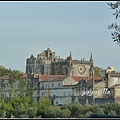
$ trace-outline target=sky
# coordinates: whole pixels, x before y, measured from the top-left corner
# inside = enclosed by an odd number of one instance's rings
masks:
[[[8,69],[17,70],[21,71],[26,72],[26,59],[30,57],[33,53],[34,57],[35,57],[49,47],[54,52],[56,52],[56,56],[60,56],[60,58],[66,59],[72,52],[72,58],[74,59],[81,60],[83,57],[86,61],[90,59],[90,53],[92,53],[94,62],[94,66],[96,66],[105,69],[110,66],[114,66],[119,73],[120,69],[120,47],[113,42],[111,34],[111,30],[107,29],[110,24],[116,21],[114,16],[112,15],[114,12],[107,4],[108,1],[94,1],[87,1],[83,2],[77,1],[67,1],[69,2],[61,1],[54,1],[56,2],[50,1],[51,2],[43,1],[32,1],[23,2],[25,1],[13,2],[7,2],[3,1],[5,2],[0,2],[0,65]]]

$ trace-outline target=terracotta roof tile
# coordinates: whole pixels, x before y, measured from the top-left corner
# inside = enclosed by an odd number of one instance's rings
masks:
[[[44,81],[52,81],[61,80],[62,81],[63,80],[67,77],[69,76],[63,75],[41,75],[41,80]]]
[[[61,81],[68,77],[74,78],[73,79],[77,82],[78,82],[83,79],[88,79],[89,80],[93,79],[99,81],[99,80],[103,80],[103,78],[101,77],[94,77],[80,76],[73,76],[59,75],[41,75],[41,81],[54,81],[61,80]]]
[[[0,77],[0,80],[9,80],[11,78],[7,75]],[[23,77],[27,78],[28,77],[26,73],[25,74],[24,72]]]
[[[7,75],[5,76],[0,77],[0,80],[7,80],[11,78]]]

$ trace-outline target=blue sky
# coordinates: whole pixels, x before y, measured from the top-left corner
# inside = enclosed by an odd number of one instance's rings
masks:
[[[56,52],[56,56],[60,56],[60,57],[65,59],[69,55],[71,50],[73,59],[81,60],[81,58],[85,58],[85,60],[89,60],[91,52],[93,55],[94,65],[105,69],[110,66],[115,66],[117,71],[120,71],[120,47],[113,42],[111,38],[111,30],[107,29],[108,25],[116,21],[113,15],[114,11],[107,5],[107,1],[103,2],[73,2],[54,2],[0,2],[0,64],[6,68],[10,68],[13,70],[20,70],[25,72],[26,68],[26,59],[30,57],[32,53],[36,57],[40,53],[47,49],[50,44],[50,49],[54,52]]]

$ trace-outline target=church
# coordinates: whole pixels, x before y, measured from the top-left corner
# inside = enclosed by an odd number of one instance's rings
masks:
[[[29,75],[41,74],[42,75],[59,75],[76,76],[94,76],[94,66],[93,62],[92,53],[90,55],[90,59],[86,61],[85,59],[77,60],[72,59],[72,56],[71,51],[68,57],[66,57],[66,59],[61,58],[56,56],[55,53],[57,53],[50,50],[52,49],[48,48],[46,49],[48,50],[45,50],[36,56],[38,57],[36,58],[32,55],[31,54],[30,58],[27,58],[26,63],[26,73]]]

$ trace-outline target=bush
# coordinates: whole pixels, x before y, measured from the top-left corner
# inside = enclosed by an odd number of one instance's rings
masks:
[[[45,97],[41,97],[39,100],[38,107],[37,115],[42,115],[43,118],[44,116],[45,111],[51,104],[51,100],[49,98]]]

